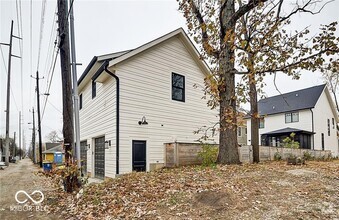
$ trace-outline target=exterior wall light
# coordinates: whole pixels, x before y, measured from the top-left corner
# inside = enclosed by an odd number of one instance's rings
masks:
[[[141,121],[138,122],[139,125],[148,125],[148,121],[147,123],[146,118],[144,115],[141,120]]]
[[[106,142],[105,140],[105,149],[109,149],[111,145],[111,140],[107,140]]]

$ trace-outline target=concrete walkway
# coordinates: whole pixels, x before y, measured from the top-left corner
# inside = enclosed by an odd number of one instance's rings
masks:
[[[39,204],[34,204],[30,198],[22,192],[17,194],[17,198],[21,203],[27,199],[27,202],[20,204],[16,201],[16,193],[20,190],[24,191],[36,201],[38,201],[43,198],[40,193],[31,194],[37,190],[41,191],[43,193],[52,189],[44,183],[44,178],[34,174],[34,173],[38,172],[40,168],[36,165],[34,165],[30,159],[27,158],[19,161],[15,164],[11,163],[9,167],[5,168],[5,170],[0,170],[0,220],[13,219],[49,219],[47,220],[59,219],[52,215],[48,214],[46,207]]]

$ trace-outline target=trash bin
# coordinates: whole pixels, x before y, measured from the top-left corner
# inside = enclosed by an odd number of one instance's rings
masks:
[[[50,162],[43,162],[43,170],[46,172],[48,172],[52,170],[52,163]]]
[[[54,155],[54,163],[57,164],[62,164],[63,161],[61,160],[63,159],[62,156],[62,152],[55,152]]]

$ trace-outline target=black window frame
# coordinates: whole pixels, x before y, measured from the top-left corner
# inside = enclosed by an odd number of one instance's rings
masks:
[[[185,76],[177,73],[172,72],[171,79],[171,94],[172,100],[183,102],[185,102]],[[182,77],[183,81],[183,86],[182,88],[178,86],[174,85],[174,80],[173,82],[174,76],[177,76]],[[182,91],[182,99],[179,99],[174,96],[173,97],[173,92],[174,88],[177,89],[183,90]]]
[[[330,119],[327,119],[328,129],[328,136],[332,135],[329,133],[331,133],[330,130],[331,130],[330,127]]]
[[[81,93],[79,96],[79,110],[81,110],[83,106],[83,98]]]
[[[242,135],[242,128],[240,127],[238,127],[237,134],[238,137],[241,137]]]
[[[260,118],[259,121],[259,129],[265,128],[265,119],[264,118]],[[261,127],[261,125],[262,125],[262,126]]]
[[[93,100],[96,96],[96,83],[93,79],[92,81],[92,98]]]
[[[296,112],[289,112],[285,113],[285,123],[292,123],[299,122],[299,112],[298,111]],[[297,119],[295,122],[293,119],[293,114],[294,114],[297,113]],[[291,121],[287,121],[288,117],[290,120]],[[290,114],[290,116],[289,117],[286,115]]]

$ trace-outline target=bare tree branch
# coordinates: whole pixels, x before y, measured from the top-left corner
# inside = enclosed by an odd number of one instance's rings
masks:
[[[192,11],[195,15],[199,23],[201,32],[202,34],[202,43],[203,47],[207,53],[208,54],[213,56],[218,59],[219,57],[219,51],[212,47],[209,42],[210,37],[209,36],[207,30],[207,26],[201,13],[197,7],[193,0],[191,0],[189,1],[192,7]]]

